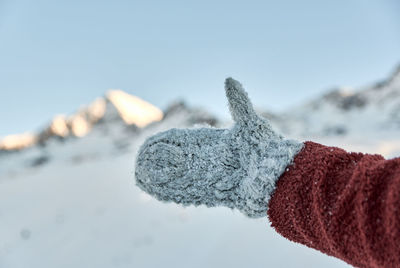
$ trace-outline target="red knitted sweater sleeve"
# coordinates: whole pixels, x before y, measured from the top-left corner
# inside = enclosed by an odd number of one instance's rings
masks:
[[[276,189],[269,203],[268,215],[272,225],[279,233],[290,240],[297,242],[343,260],[356,267],[400,267],[400,158],[385,160],[382,156],[357,153],[350,153],[338,148],[325,146],[311,142],[307,142],[301,152],[295,157],[294,162],[278,180]]]

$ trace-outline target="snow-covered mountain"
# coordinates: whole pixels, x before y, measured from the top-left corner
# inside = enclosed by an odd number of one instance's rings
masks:
[[[292,108],[281,115],[278,121],[282,124],[282,129],[292,134],[305,136],[310,135],[318,135],[322,136],[331,135],[352,135],[369,131],[378,132],[382,132],[390,130],[400,131],[400,65],[391,76],[387,80],[368,86],[359,89],[343,88],[337,88],[316,99],[302,105]],[[289,120],[280,120],[283,118]]]
[[[266,117],[270,118],[272,124],[284,134],[296,138],[317,140],[331,145],[342,146],[351,150],[383,154],[389,157],[398,155],[400,151],[399,135],[400,131],[400,65],[387,80],[357,89],[345,88],[336,88],[317,98],[289,109],[281,114],[265,113]]]
[[[180,102],[172,104],[164,113],[155,107],[121,91],[110,91],[106,96],[96,100],[73,115],[56,117],[38,133],[15,136],[2,141],[0,156],[0,268],[35,267],[218,267],[348,267],[345,263],[308,248],[290,242],[278,235],[268,224],[267,219],[249,220],[239,213],[225,208],[181,207],[174,204],[160,203],[139,190],[134,184],[134,160],[138,147],[149,135],[174,127],[186,127],[205,124],[215,126],[223,125],[215,117],[200,109],[191,108]],[[326,144],[340,146],[350,150],[379,153],[389,156],[400,155],[400,141],[398,134],[400,130],[400,69],[391,78],[384,82],[351,92],[338,89],[302,105],[293,108],[281,114],[265,114],[280,131],[289,136],[304,140],[309,139]]]
[[[80,108],[75,114],[67,116],[63,115],[58,115],[45,127],[38,133],[28,133],[17,135],[11,135],[0,140],[0,150],[20,150],[37,144],[44,145],[51,139],[65,139],[71,137],[82,137],[89,133],[94,126],[106,122],[121,121],[128,125],[133,125],[141,128],[153,122],[161,120],[163,116],[162,110],[136,97],[119,90],[110,90],[102,97],[98,98],[88,105]]]

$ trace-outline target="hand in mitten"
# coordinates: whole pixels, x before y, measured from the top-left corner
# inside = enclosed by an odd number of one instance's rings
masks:
[[[267,120],[257,115],[248,97],[241,84],[230,77],[225,81],[225,89],[231,113],[235,124],[231,129],[204,128],[190,129],[172,129],[157,134],[147,139],[140,149],[137,158],[135,175],[137,185],[146,192],[160,200],[189,205],[224,206],[237,209],[250,217],[260,217],[265,216],[268,208],[268,202],[275,188],[276,182],[304,145],[300,142],[286,139],[273,130]]]

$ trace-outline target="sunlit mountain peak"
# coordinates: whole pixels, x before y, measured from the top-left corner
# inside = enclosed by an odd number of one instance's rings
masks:
[[[68,128],[67,121],[64,115],[58,115],[56,116],[55,116],[50,125],[50,130],[56,135],[63,137],[67,136],[70,132]]]
[[[35,144],[35,143],[37,139],[36,135],[35,135],[31,133],[25,133],[21,134],[9,135],[0,140],[0,150],[16,150],[31,146],[31,145]]]
[[[147,102],[146,102],[139,98],[129,94],[121,90],[109,90],[106,95],[107,99],[114,105],[122,119],[128,124],[134,124],[139,127],[143,127],[153,122],[161,120],[163,116],[163,112],[158,108]]]

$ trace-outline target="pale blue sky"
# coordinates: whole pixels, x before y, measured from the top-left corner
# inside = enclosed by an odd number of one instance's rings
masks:
[[[360,86],[386,77],[400,61],[400,1],[393,0],[291,1],[220,1],[214,0],[184,1],[58,1],[0,0],[0,136],[31,130],[37,130],[56,114],[73,112],[81,105],[89,102],[111,88],[119,88],[138,96],[162,108],[174,99],[182,98],[195,105],[203,106],[223,117],[227,116],[226,102],[224,98],[223,83],[225,77],[232,76],[242,81],[257,106],[278,111],[322,92],[336,85]]]

